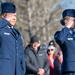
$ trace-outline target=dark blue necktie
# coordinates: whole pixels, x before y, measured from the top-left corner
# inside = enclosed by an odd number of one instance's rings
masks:
[[[11,29],[13,33],[17,40],[18,37],[18,34],[14,28],[11,28]]]

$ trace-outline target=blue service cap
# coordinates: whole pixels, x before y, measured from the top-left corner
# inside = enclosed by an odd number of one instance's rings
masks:
[[[63,11],[62,16],[63,18],[67,16],[74,17],[75,19],[75,9],[67,9]]]
[[[1,14],[6,13],[15,13],[16,12],[16,8],[14,4],[10,2],[3,2],[5,3],[1,3]]]
[[[73,17],[75,18],[75,9],[65,9],[62,14],[63,19],[60,20],[60,23],[64,26],[65,25],[64,20],[64,19],[66,16]]]

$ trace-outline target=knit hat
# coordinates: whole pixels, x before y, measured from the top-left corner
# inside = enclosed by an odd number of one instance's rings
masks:
[[[51,45],[56,46],[55,43],[54,39],[53,41],[52,39],[49,43],[49,47]]]

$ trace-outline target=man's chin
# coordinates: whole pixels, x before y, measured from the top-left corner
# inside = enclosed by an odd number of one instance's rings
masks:
[[[11,24],[13,26],[16,24],[13,24],[15,23]]]

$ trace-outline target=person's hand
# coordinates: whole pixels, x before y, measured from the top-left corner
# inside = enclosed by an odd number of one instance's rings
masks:
[[[8,13],[4,16],[4,20],[5,19],[10,22],[13,18],[13,14],[9,13]]]
[[[62,64],[63,60],[63,55],[61,54],[57,57],[60,64]]]
[[[43,75],[45,72],[45,70],[41,68],[39,68],[39,70],[38,75]]]
[[[73,20],[69,20],[66,24],[67,29],[68,28],[71,28],[74,23],[74,21]]]

